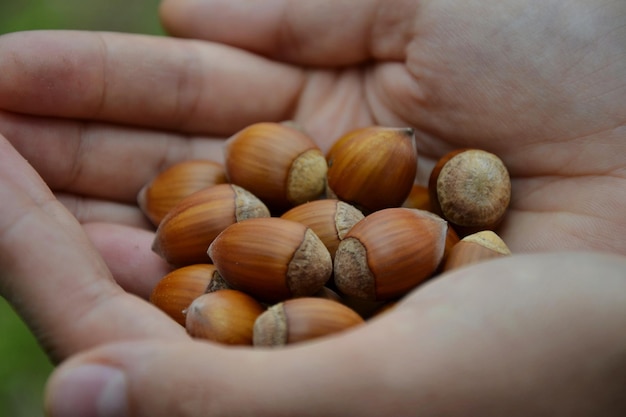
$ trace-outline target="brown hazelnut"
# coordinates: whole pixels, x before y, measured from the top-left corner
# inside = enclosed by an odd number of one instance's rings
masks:
[[[150,298],[150,302],[162,310],[180,324],[184,326],[186,318],[184,312],[189,306],[194,299],[203,294],[228,287],[221,278],[214,265],[210,264],[196,264],[179,268],[172,271],[165,275],[157,284],[151,293]]]
[[[257,218],[236,223],[226,228],[211,244],[208,251],[210,256],[224,280],[232,287],[248,293],[260,301],[272,303],[295,297],[309,296],[315,293],[325,285],[332,273],[332,261],[328,251],[320,239],[311,229],[300,223],[279,218]]]
[[[225,146],[225,168],[229,182],[241,186],[254,194],[273,210],[283,210],[317,198],[324,193],[327,169],[325,157],[313,140],[302,131],[281,123],[257,123],[243,129],[227,140]]]
[[[428,187],[418,184],[414,184],[411,189],[410,193],[402,205],[402,207],[411,208],[429,211],[433,211],[431,207]]]
[[[327,192],[329,196],[352,204],[367,213],[386,208],[397,207],[403,203],[409,194],[417,173],[417,153],[414,132],[412,128],[397,128],[373,126],[349,132],[335,142],[327,154],[328,166],[328,187]]]
[[[403,208],[389,208],[370,214],[352,228],[339,245],[334,261],[334,282],[341,293],[358,298],[375,301],[384,301],[402,296],[428,278],[435,272],[443,257],[447,232],[447,223],[437,215],[422,210]]]
[[[140,190],[137,199],[138,205],[142,211],[156,227],[163,218],[180,200],[193,193],[209,186],[226,183],[226,175],[222,164],[208,160],[190,160],[174,164],[161,172]]]
[[[486,230],[466,236],[452,247],[447,258],[444,262],[443,271],[446,271],[490,259],[511,255],[511,251],[502,239],[492,231]]]
[[[253,334],[253,345],[258,346],[281,346],[318,338],[339,332],[363,323],[364,321],[355,311],[338,302],[322,298],[313,298],[305,297],[287,300],[269,307],[265,312],[258,317],[254,325]]]
[[[352,205],[335,199],[326,199],[322,200],[318,200],[299,205],[282,214],[281,218],[298,222],[310,227],[322,241],[325,245],[333,258],[339,243],[352,226],[364,218],[363,213]]]
[[[153,243],[153,250],[172,265],[181,266],[198,263],[210,263],[211,261],[207,253],[207,249],[215,237],[231,224],[250,218],[270,216],[268,208],[255,196],[246,190],[233,184],[220,184],[200,190],[184,198],[170,211],[162,221],[157,229]]]
[[[191,336],[229,345],[252,345],[253,331],[254,322],[265,309],[261,304],[252,297],[240,291],[225,289],[199,296],[191,304],[186,314],[186,329]]]
[[[440,159],[432,171],[429,181],[429,190],[433,209],[452,224],[458,232],[464,235],[482,230],[495,228],[500,222],[507,210],[511,196],[511,184],[509,174],[502,160],[492,153],[476,149],[461,149],[449,153]]]

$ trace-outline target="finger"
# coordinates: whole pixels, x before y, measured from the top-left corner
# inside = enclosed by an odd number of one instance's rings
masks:
[[[144,230],[117,224],[103,223],[90,223],[83,226],[87,235],[104,260],[116,282],[126,291],[147,300],[158,281],[172,269],[166,262],[151,250],[154,233]]]
[[[134,296],[127,294],[114,282],[108,269],[82,230],[81,226],[54,197],[37,174],[4,138],[0,137],[0,212],[0,292],[14,307],[27,323],[54,360],[60,360],[69,355],[101,343],[119,340],[161,336],[176,337],[184,336],[176,325],[153,306]]]
[[[110,345],[71,360],[56,371],[47,388],[46,401],[51,417],[81,415],[153,417],[200,416],[284,416],[407,415],[442,416],[488,415],[619,416],[626,410],[622,381],[626,375],[626,337],[622,330],[626,324],[626,259],[617,256],[571,253],[512,257],[459,270],[423,286],[392,311],[361,327],[326,340],[275,350],[234,349],[201,343],[139,343]]]
[[[56,194],[57,198],[76,219],[82,224],[97,222],[129,226],[135,228],[149,230],[153,230],[154,226],[138,208],[139,207],[103,200],[98,200],[66,194]]]
[[[287,1],[266,1],[262,3],[252,1],[202,0],[165,0],[161,6],[161,19],[166,29],[173,35],[221,42],[268,56],[308,65],[349,65],[373,59],[388,60],[404,60],[405,50],[414,30],[413,22],[419,7],[408,1],[361,1],[357,4],[349,0]]]
[[[0,112],[0,130],[37,171],[52,190],[134,204],[140,189],[158,173],[174,163],[190,159],[209,159],[221,161],[223,157],[223,140],[204,137],[196,138],[173,133],[87,122],[20,115],[6,112]]]
[[[0,56],[11,58],[0,61],[0,109],[38,115],[96,120],[156,128],[171,129],[209,134],[230,134],[235,130],[259,120],[283,120],[289,115],[304,78],[304,72],[291,66],[279,64],[249,53],[222,45],[159,37],[112,33],[80,32],[44,32],[11,33],[0,38]]]

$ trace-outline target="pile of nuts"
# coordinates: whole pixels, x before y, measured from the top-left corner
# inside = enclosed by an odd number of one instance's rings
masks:
[[[224,143],[224,165],[206,160],[187,161],[172,166],[145,185],[138,197],[139,206],[157,228],[152,249],[174,267],[155,287],[149,300],[186,328],[191,336],[227,344],[277,346],[313,339],[357,326],[388,308],[413,289],[441,272],[491,258],[511,254],[505,243],[492,231],[504,216],[510,200],[511,186],[507,169],[496,155],[477,149],[459,149],[444,156],[434,167],[427,187],[415,184],[418,157],[413,129],[372,126],[351,131],[339,138],[325,156],[307,133],[289,123],[258,123],[241,130]]]

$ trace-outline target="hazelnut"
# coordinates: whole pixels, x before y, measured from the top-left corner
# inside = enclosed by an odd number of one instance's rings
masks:
[[[431,207],[428,187],[418,184],[414,184],[411,189],[410,193],[402,205],[402,207],[411,208],[429,211],[433,211]]]
[[[279,218],[256,218],[233,224],[225,229],[210,245],[208,253],[224,280],[232,287],[248,293],[260,301],[272,303],[293,297],[310,296],[322,288],[331,276],[332,270],[332,261],[328,251],[320,239],[311,229],[300,223]]]
[[[334,261],[334,282],[340,292],[349,296],[375,301],[388,300],[402,296],[428,278],[435,272],[443,257],[447,232],[447,223],[437,215],[422,210],[403,208],[389,208],[371,214],[353,226],[339,245]]]
[[[258,346],[279,346],[301,342],[318,338],[339,332],[363,323],[364,321],[355,311],[338,302],[322,298],[313,298],[306,297],[287,300],[270,307],[256,319],[253,330],[253,345]]]
[[[325,157],[313,140],[302,131],[281,123],[257,123],[243,129],[227,140],[225,146],[225,168],[229,182],[239,185],[253,193],[272,209],[283,210],[317,198],[324,193],[327,169]]]
[[[328,165],[328,196],[347,202],[368,213],[381,209],[400,206],[409,194],[417,173],[417,153],[414,132],[412,128],[394,128],[378,126],[372,126],[347,133],[332,146],[327,155]]]
[[[511,251],[502,239],[492,231],[486,230],[466,236],[451,248],[447,258],[443,264],[443,271],[446,271],[464,266],[470,265],[481,261],[511,255]]]
[[[264,312],[265,308],[252,297],[240,291],[229,289],[224,289],[202,295],[195,299],[190,305],[186,315],[186,330],[193,337],[231,345],[252,345],[254,321]]]
[[[270,216],[268,208],[255,196],[243,188],[230,184],[220,184],[200,190],[184,198],[170,211],[162,221],[157,229],[153,243],[153,250],[172,265],[181,266],[198,263],[210,263],[210,259],[207,253],[207,249],[215,237],[231,224],[250,218]]]
[[[209,160],[190,160],[175,164],[161,172],[142,188],[137,197],[138,205],[142,211],[155,226],[159,224],[165,215],[181,200],[192,193],[213,185],[221,184],[226,182],[226,177],[223,165]]]
[[[186,318],[184,312],[189,306],[194,299],[203,294],[228,287],[221,278],[214,265],[210,264],[196,264],[179,268],[172,271],[165,275],[157,284],[151,293],[149,301],[167,314],[184,327]]]
[[[352,226],[364,218],[363,213],[352,205],[335,199],[323,199],[314,201],[299,205],[282,214],[281,218],[298,222],[310,227],[322,241],[325,245],[333,258],[339,243]]]
[[[472,149],[461,149],[449,153],[440,159],[432,171],[429,181],[429,190],[433,209],[454,226],[456,230],[464,235],[478,231],[495,228],[500,222],[508,207],[511,196],[511,184],[509,174],[503,162],[496,155],[482,150]]]

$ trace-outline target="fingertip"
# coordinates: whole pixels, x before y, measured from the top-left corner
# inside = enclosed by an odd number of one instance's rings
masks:
[[[200,39],[222,43],[263,54],[268,54],[277,40],[276,34],[280,29],[280,23],[284,1],[272,1],[258,2],[242,1],[235,3],[229,1],[215,0],[165,0],[160,4],[159,15],[164,29],[170,34],[178,37]]]
[[[85,352],[61,365],[54,373],[48,384],[45,394],[46,409],[49,417],[124,417],[129,409],[134,417],[170,417],[194,415],[228,416],[254,415],[258,417],[285,415],[309,415],[314,408],[316,415],[326,415],[340,403],[341,389],[350,373],[329,373],[315,364],[330,360],[329,366],[333,369],[332,350],[327,348],[317,360],[305,360],[313,353],[307,350],[284,355],[282,351],[226,347],[207,342],[171,341],[160,339],[110,344]],[[313,388],[310,381],[317,381]],[[355,413],[362,411],[357,407]],[[358,372],[357,378],[364,373]]]
[[[181,343],[163,340],[155,341],[144,340],[109,344],[77,354],[59,366],[53,373],[46,386],[44,394],[44,409],[48,417],[124,417],[128,416],[173,417],[184,415],[225,415],[210,411],[220,410],[211,406],[222,401],[222,396],[215,396],[215,389],[220,381],[225,381],[220,373],[223,367],[220,363],[227,355],[221,354],[222,350],[210,344],[199,344]],[[181,404],[185,404],[191,414],[184,414],[181,410]]]
[[[181,3],[185,3],[184,1],[174,0],[163,0],[158,7],[158,15],[162,26],[165,32],[173,36],[177,36],[178,29],[177,22],[181,22],[185,20],[185,16],[180,12],[185,9],[181,8]]]
[[[123,371],[112,366],[100,364],[81,364],[74,366],[64,367],[53,374],[46,388],[44,400],[44,405],[47,415],[51,417],[125,417],[129,415],[128,392],[127,378]]]

